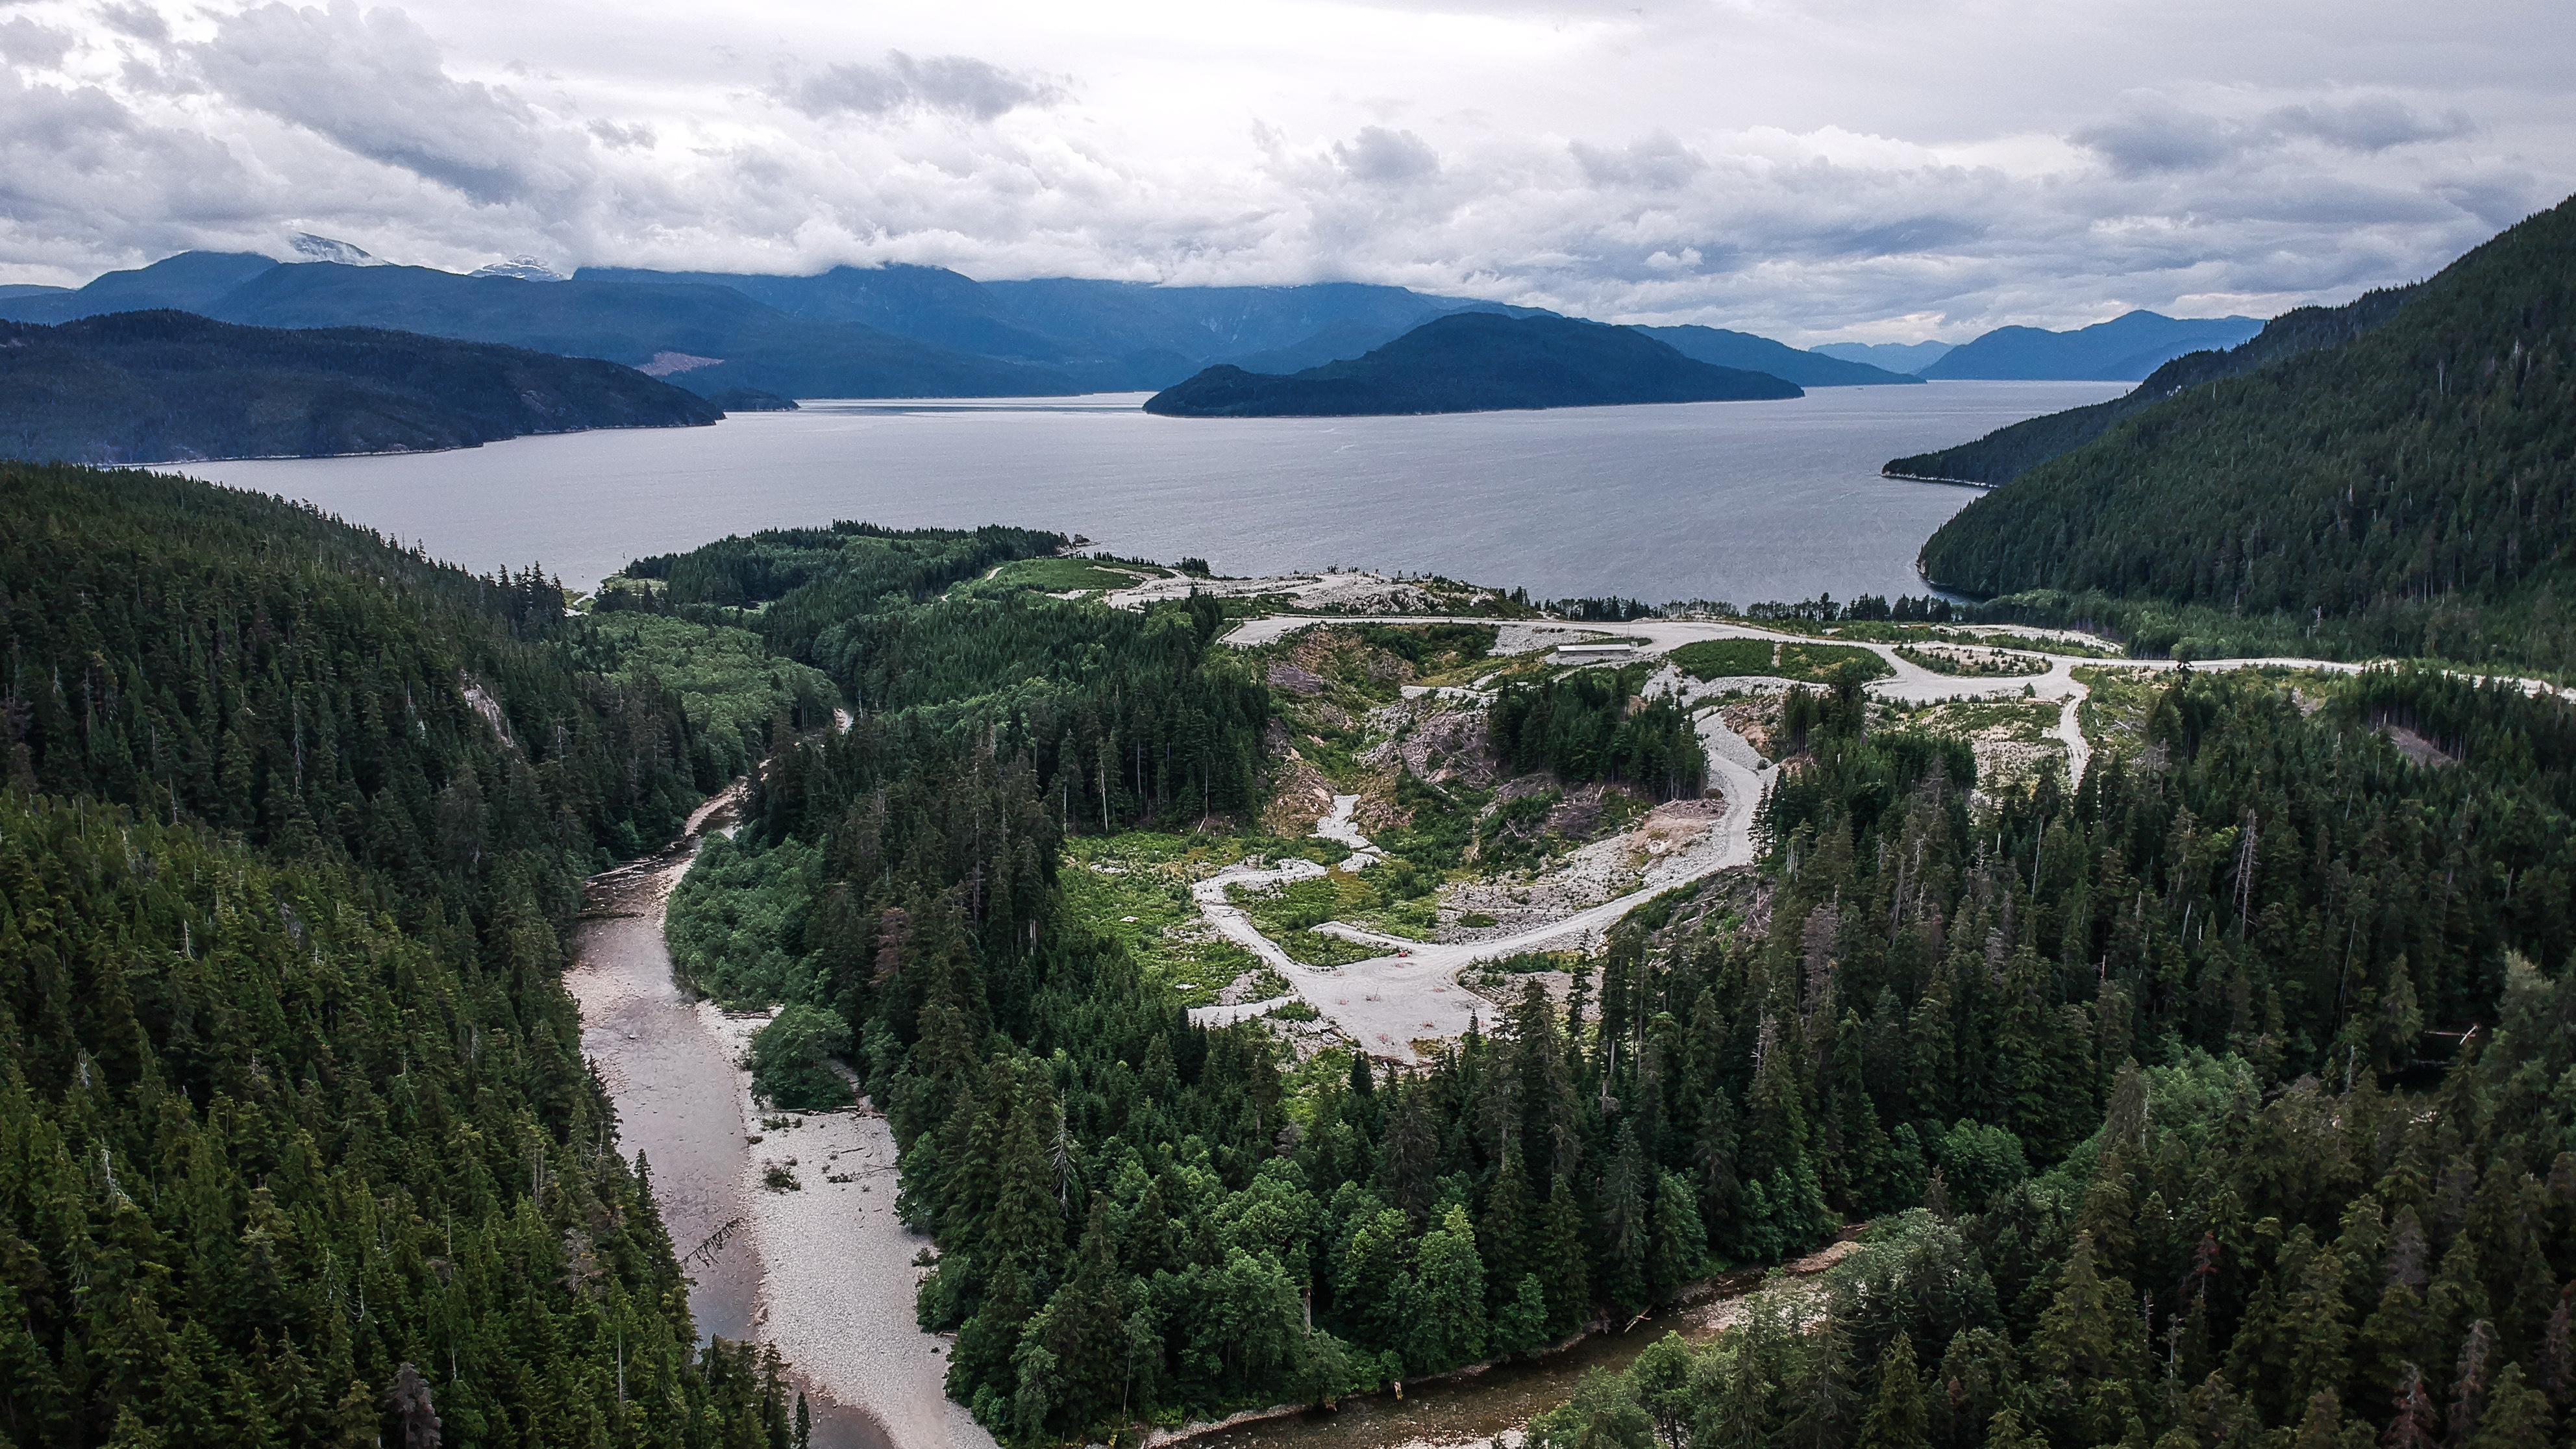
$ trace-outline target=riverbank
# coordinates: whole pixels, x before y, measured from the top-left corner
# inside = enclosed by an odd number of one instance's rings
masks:
[[[619,1117],[621,1150],[645,1157],[666,1228],[691,1280],[690,1305],[701,1334],[775,1343],[810,1400],[814,1449],[993,1449],[993,1439],[944,1393],[946,1343],[914,1325],[915,1256],[930,1244],[895,1220],[895,1150],[884,1119],[863,1111],[775,1116],[766,1127],[740,1062],[765,1013],[730,1015],[678,988],[663,933],[668,898],[709,834],[729,827],[739,785],[694,814],[681,839],[653,855],[592,878],[564,983],[583,1013],[583,1050],[607,1088]],[[768,1174],[774,1165],[800,1185],[772,1190]]]
[[[1767,1290],[1812,1279],[1860,1249],[1848,1237],[1776,1270],[1745,1268],[1710,1280],[1656,1315],[1583,1337],[1551,1354],[1406,1382],[1401,1396],[1391,1392],[1345,1398],[1335,1409],[1285,1408],[1155,1435],[1148,1445],[1187,1444],[1193,1449],[1440,1449],[1444,1446],[1493,1443],[1516,1444],[1530,1419],[1566,1403],[1583,1373],[1596,1369],[1619,1373],[1667,1332],[1678,1332],[1695,1345],[1717,1337],[1740,1321],[1752,1298]]]

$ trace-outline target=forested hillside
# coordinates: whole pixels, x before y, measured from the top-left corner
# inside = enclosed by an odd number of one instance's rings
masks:
[[[0,447],[17,458],[102,463],[438,450],[533,434],[613,427],[705,425],[719,420],[722,411],[696,395],[612,363],[372,329],[283,330],[232,326],[177,311],[115,313],[49,327],[0,321]]]
[[[2121,397],[2008,425],[1972,442],[1937,451],[1890,460],[1882,469],[1887,476],[1935,481],[2005,483],[2041,463],[2089,443],[2117,423],[2187,389],[2238,376],[2292,356],[2349,343],[2379,326],[2414,294],[2414,286],[2376,290],[2340,307],[2300,307],[2271,320],[2256,337],[2225,351],[2196,351],[2163,364],[2135,389]]]
[[[640,664],[611,656],[575,667],[561,589],[534,572],[479,579],[289,504],[156,475],[0,464],[0,620],[5,620],[7,784],[0,805],[0,1218],[0,1434],[19,1446],[659,1444],[787,1449],[793,1430],[778,1365],[741,1346],[698,1347],[680,1276],[641,1174],[620,1156],[559,978],[560,937],[591,869],[667,837],[740,747]]]
[[[2178,394],[1970,505],[1928,541],[1921,562],[1934,581],[1981,595],[2096,591],[2110,601],[2153,600],[2315,630],[2327,648],[2564,666],[2576,661],[2576,622],[2566,610],[2576,482],[2565,463],[2576,443],[2576,203],[2563,203],[2512,228],[2426,282],[2394,317],[2362,339]]]

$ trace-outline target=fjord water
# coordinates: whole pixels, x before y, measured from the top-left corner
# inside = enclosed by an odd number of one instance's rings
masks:
[[[537,562],[582,589],[631,560],[761,528],[855,519],[893,526],[1022,525],[1079,534],[1118,554],[1167,560],[1198,555],[1231,576],[1342,566],[1426,572],[1528,588],[1540,598],[1614,593],[1655,602],[1694,598],[1736,601],[1923,592],[1913,561],[1927,535],[1977,495],[1970,489],[1879,478],[1884,460],[1972,439],[2010,422],[2118,395],[2121,383],[1944,382],[1918,386],[1811,389],[1803,399],[1373,418],[1181,419],[1142,414],[1139,395],[999,400],[820,401],[794,413],[736,415],[711,428],[595,432],[523,439],[448,453],[188,464],[192,475],[303,500],[479,571]]]

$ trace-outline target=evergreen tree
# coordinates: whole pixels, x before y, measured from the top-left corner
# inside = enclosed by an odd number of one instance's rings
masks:
[[[1463,1207],[1452,1204],[1438,1225],[1420,1239],[1415,1252],[1416,1267],[1412,1290],[1405,1295],[1412,1317],[1412,1350],[1407,1356],[1420,1372],[1431,1372],[1476,1360],[1484,1354],[1487,1338],[1484,1271],[1476,1252],[1475,1233]]]
[[[2520,1363],[2508,1364],[2496,1377],[2483,1412],[2469,1440],[2470,1449],[2546,1449],[2552,1441],[2553,1426],[2550,1405],[2539,1389],[2525,1383]]]
[[[1571,1332],[1589,1317],[1593,1298],[1587,1265],[1590,1255],[1585,1245],[1581,1214],[1567,1177],[1556,1176],[1540,1227],[1540,1276],[1548,1304],[1548,1331],[1552,1336]]]
[[[1649,1304],[1649,1259],[1653,1249],[1651,1193],[1655,1188],[1631,1128],[1623,1121],[1616,1148],[1607,1165],[1600,1188],[1597,1243],[1601,1291],[1615,1304],[1628,1309],[1641,1309]]]
[[[1876,1370],[1877,1384],[1868,1410],[1861,1423],[1856,1441],[1857,1449],[1928,1449],[1928,1411],[1909,1335],[1899,1334],[1881,1355]]]

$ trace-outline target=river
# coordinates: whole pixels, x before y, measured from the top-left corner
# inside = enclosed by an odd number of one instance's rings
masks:
[[[749,1034],[765,1018],[735,1016],[689,998],[675,983],[663,928],[667,899],[709,831],[726,827],[739,786],[700,808],[682,839],[653,856],[592,878],[564,982],[583,1013],[583,1051],[598,1071],[618,1112],[621,1148],[646,1159],[666,1229],[692,1280],[689,1303],[700,1334],[777,1343],[813,1410],[815,1449],[993,1449],[993,1440],[941,1391],[945,1345],[913,1323],[914,1255],[929,1244],[893,1219],[895,1149],[883,1118],[859,1111],[762,1118],[740,1065]],[[771,1191],[765,1177],[777,1164],[800,1184],[792,1191]]]
[[[1814,390],[1797,400],[1341,419],[1175,419],[1142,414],[1136,397],[812,403],[796,413],[738,415],[710,428],[598,432],[523,439],[441,454],[188,464],[193,475],[306,500],[480,571],[539,562],[579,589],[639,556],[689,549],[728,534],[854,518],[900,527],[1012,524],[1082,534],[1128,557],[1203,557],[1228,575],[1267,575],[1338,565],[1425,572],[1530,589],[1534,595],[1754,601],[1923,592],[1912,564],[1925,537],[1977,495],[1971,489],[1882,479],[1886,459],[1966,441],[2012,421],[2117,395],[2126,383],[1949,382]]]
[[[860,1111],[763,1119],[749,1097],[740,1053],[756,1020],[729,1016],[677,987],[663,931],[666,900],[709,831],[726,826],[731,792],[698,811],[685,838],[653,856],[593,878],[565,982],[583,1012],[583,1045],[618,1109],[622,1148],[647,1159],[666,1228],[691,1277],[690,1304],[701,1334],[776,1342],[810,1399],[816,1449],[992,1449],[993,1441],[941,1388],[946,1340],[920,1332],[912,1322],[913,1253],[929,1244],[893,1222],[893,1145],[882,1118]],[[1244,1423],[1190,1439],[1211,1449],[1392,1449],[1402,1445],[1480,1442],[1508,1434],[1566,1399],[1586,1369],[1620,1370],[1668,1329],[1702,1341],[1724,1322],[1723,1307],[1762,1282],[1756,1270],[1713,1282],[1702,1301],[1541,1359],[1409,1386],[1402,1399],[1386,1393],[1346,1399],[1339,1407]],[[770,1164],[787,1164],[803,1185],[790,1193],[765,1190],[761,1177]],[[1830,1252],[1796,1266],[1810,1272],[1833,1260]]]

